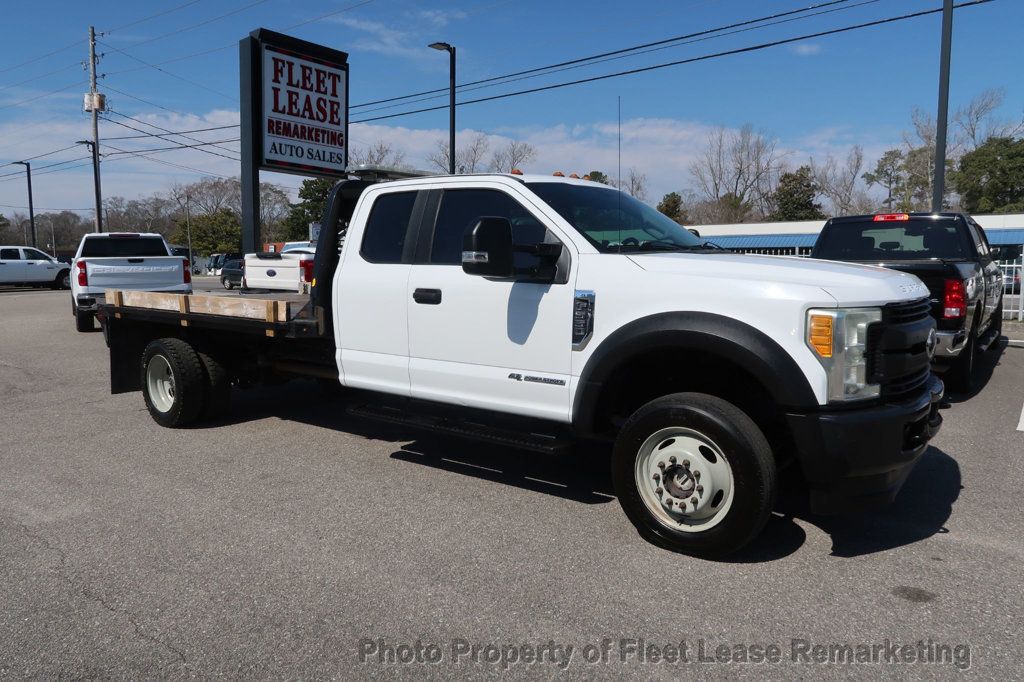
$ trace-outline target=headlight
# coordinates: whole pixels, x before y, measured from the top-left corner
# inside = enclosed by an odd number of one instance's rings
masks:
[[[826,371],[828,400],[834,402],[858,400],[876,397],[880,394],[879,384],[869,384],[867,378],[867,338],[869,325],[882,320],[881,310],[877,308],[813,309],[808,311],[805,337],[808,345]]]

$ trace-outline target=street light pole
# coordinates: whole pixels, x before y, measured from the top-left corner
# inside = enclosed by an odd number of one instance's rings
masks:
[[[24,161],[19,161],[15,163],[25,166],[27,174],[28,202],[30,216],[31,232],[31,246],[36,247],[36,231],[34,215],[33,196],[32,186],[31,167],[30,162]]]
[[[943,8],[938,106],[937,119],[934,180],[933,184],[932,213],[941,213],[945,191],[945,171],[950,69],[953,9],[953,0],[944,0]]]
[[[450,61],[450,70],[449,105],[450,112],[449,131],[449,171],[453,176],[456,172],[455,136],[456,124],[455,104],[456,84],[456,48],[448,43],[440,42],[436,42],[429,45],[429,47],[437,50],[449,52]]]

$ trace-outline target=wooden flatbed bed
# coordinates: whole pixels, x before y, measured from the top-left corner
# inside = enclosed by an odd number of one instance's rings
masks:
[[[148,319],[161,322],[173,322],[183,327],[198,326],[254,332],[262,331],[267,337],[284,336],[297,336],[306,337],[320,335],[318,320],[310,315],[309,295],[281,292],[247,295],[184,294],[109,289],[105,291],[105,300],[99,307],[99,318],[106,316],[116,319]]]

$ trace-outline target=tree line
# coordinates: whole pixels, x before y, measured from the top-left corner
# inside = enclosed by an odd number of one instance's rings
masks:
[[[855,145],[841,158],[810,159],[794,168],[774,138],[748,124],[738,130],[718,129],[710,134],[702,150],[688,168],[691,186],[663,195],[656,208],[681,224],[703,224],[825,219],[830,216],[887,211],[928,211],[931,205],[936,128],[934,119],[919,109],[911,114],[911,127],[900,144],[886,151],[868,168],[862,147]],[[1006,96],[999,90],[985,90],[951,116],[944,207],[978,213],[1024,212],[1024,119],[1006,120],[996,116]],[[107,231],[143,231],[161,233],[172,243],[187,244],[186,224],[197,254],[238,251],[241,241],[241,186],[239,178],[208,178],[136,199],[115,196],[104,200],[104,224]],[[319,221],[333,179],[312,178],[304,180],[294,204],[278,185],[261,183],[261,223],[264,242],[306,240],[310,223]],[[454,151],[458,173],[505,172],[520,169],[537,157],[536,149],[526,141],[508,140],[494,150],[486,134],[469,135]],[[75,250],[83,234],[93,230],[93,218],[66,210],[36,214],[37,244],[63,255]],[[351,150],[350,165],[409,168],[404,152],[386,141]],[[648,177],[638,168],[629,168],[623,178],[613,178],[598,169],[589,172],[590,179],[617,187],[643,201],[648,201]],[[8,218],[0,213],[0,243],[19,244],[28,242],[28,215],[17,211]],[[436,148],[426,159],[434,171],[448,172],[452,152],[446,140],[438,140]]]

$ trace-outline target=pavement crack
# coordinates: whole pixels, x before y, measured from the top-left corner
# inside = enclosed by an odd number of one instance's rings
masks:
[[[173,653],[183,666],[187,661],[184,652],[168,642],[144,632],[141,625],[131,613],[110,603],[103,597],[93,592],[85,585],[79,584],[68,574],[66,567],[68,560],[68,554],[59,547],[53,544],[43,535],[34,531],[22,522],[14,520],[26,536],[42,545],[49,551],[56,553],[60,558],[55,570],[58,576],[63,580],[76,592],[89,601],[99,606],[114,615],[122,617],[129,622],[138,638],[163,648]]]

